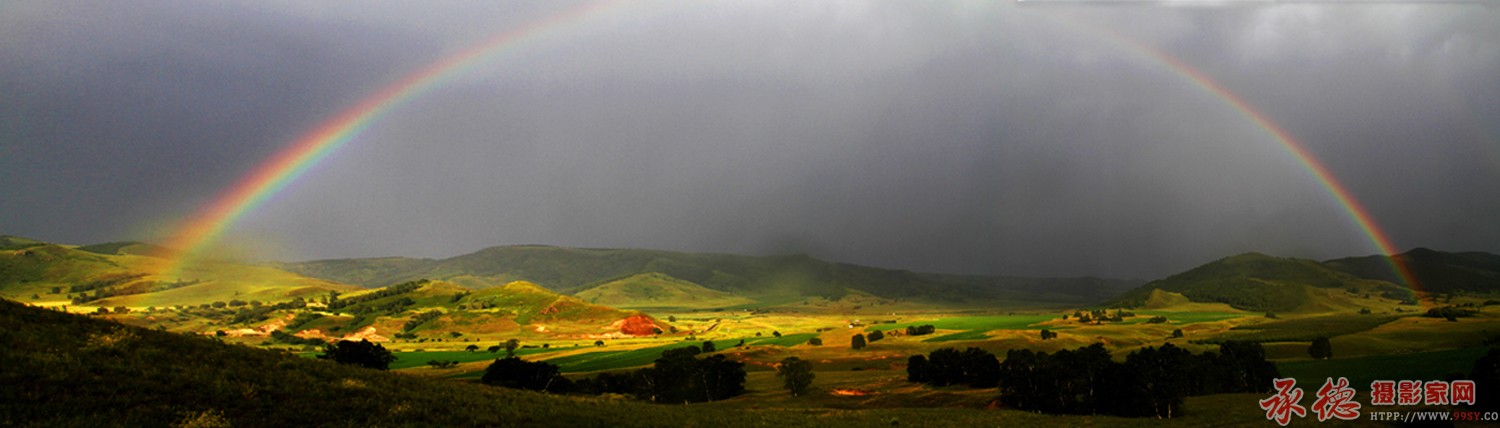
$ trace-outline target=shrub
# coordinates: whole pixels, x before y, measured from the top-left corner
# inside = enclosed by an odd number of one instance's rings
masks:
[[[321,359],[329,359],[341,364],[354,365],[388,371],[390,363],[396,361],[394,355],[382,346],[362,339],[358,342],[343,340],[333,344],[325,345],[324,353],[317,356]]]

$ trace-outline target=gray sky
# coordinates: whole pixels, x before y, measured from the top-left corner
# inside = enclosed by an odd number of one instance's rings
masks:
[[[489,246],[527,243],[761,254],[800,252],[838,261],[937,272],[1156,278],[1246,250],[1319,259],[1375,253],[1374,245],[1299,160],[1239,110],[1137,46],[1151,46],[1197,68],[1289,132],[1341,180],[1401,249],[1500,250],[1500,7],[1419,3],[1166,6],[1138,3],[755,1],[630,1],[560,25],[400,106],[233,227],[224,245],[258,258],[286,260],[395,255],[445,258]],[[386,85],[494,34],[559,14],[578,3],[548,2],[285,1],[5,2],[0,15],[0,232],[68,243],[161,239],[192,211],[312,127]]]

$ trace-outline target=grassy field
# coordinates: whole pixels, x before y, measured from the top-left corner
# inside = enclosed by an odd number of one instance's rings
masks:
[[[1444,380],[1452,373],[1462,373],[1461,378],[1466,378],[1475,361],[1489,351],[1487,346],[1405,354],[1285,362],[1277,364],[1282,376],[1297,378],[1300,386],[1317,388],[1327,378],[1347,377],[1356,389],[1367,391],[1372,380]]]
[[[456,361],[460,363],[491,360],[504,357],[506,353],[503,349],[495,353],[490,353],[483,349],[475,352],[461,351],[437,351],[399,352],[393,353],[398,359],[389,366],[392,370],[427,366],[427,362],[432,360],[443,361]],[[521,357],[565,350],[563,348],[553,349],[529,348],[515,350],[515,355]]]
[[[1175,325],[1185,325],[1208,322],[1214,322],[1249,316],[1257,314],[1222,312],[1184,312],[1145,310],[1143,311],[1134,311],[1138,315],[1128,320],[1124,323],[1131,324],[1144,322],[1153,316],[1162,316],[1167,318],[1169,323]]]
[[[629,368],[652,364],[665,350],[695,346],[701,346],[702,342],[693,341],[629,350],[609,350],[577,354],[545,360],[550,363],[560,366],[562,372],[586,372]],[[744,338],[746,346],[793,346],[804,343],[814,335],[811,334],[784,335],[780,338],[772,337]],[[718,351],[728,350],[742,339],[719,339],[712,341]]]
[[[1220,339],[1228,339],[1261,342],[1301,342],[1310,341],[1319,336],[1330,337],[1345,335],[1370,330],[1395,320],[1400,317],[1383,315],[1364,315],[1349,313],[1345,314],[1324,315],[1276,321],[1235,327],[1228,334],[1222,335]]]

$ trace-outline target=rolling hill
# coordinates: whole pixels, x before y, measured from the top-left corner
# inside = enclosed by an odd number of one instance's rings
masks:
[[[646,308],[673,308],[706,309],[719,308],[754,303],[754,301],[725,292],[710,289],[660,273],[653,272],[633,275],[600,284],[575,293],[576,297],[592,303],[621,308],[641,309]]]
[[[1411,270],[1423,290],[1430,292],[1476,291],[1481,292],[1500,291],[1500,255],[1481,252],[1445,252],[1422,248],[1417,248],[1394,257]],[[1371,256],[1344,258],[1326,261],[1324,265],[1339,271],[1363,278],[1397,283],[1401,282],[1386,256],[1373,255]]]
[[[1256,253],[1247,253],[1218,260],[1166,278],[1150,282],[1111,301],[1110,305],[1128,307],[1159,306],[1165,297],[1156,290],[1179,294],[1194,302],[1215,302],[1246,310],[1284,312],[1319,312],[1356,309],[1380,303],[1380,299],[1407,300],[1410,291],[1389,282],[1361,278],[1335,270],[1313,260],[1274,257]]]
[[[519,280],[529,281],[559,292],[573,293],[638,274],[660,274],[704,288],[756,300],[806,296],[838,298],[853,290],[885,298],[918,300],[950,305],[992,306],[998,302],[1029,305],[1070,305],[1097,302],[1138,285],[1139,281],[1092,278],[1031,278],[947,275],[885,269],[824,261],[803,255],[763,257],[631,249],[588,249],[539,246],[491,247],[474,253],[441,260],[397,258],[323,260],[294,263],[276,263],[271,266],[312,277],[373,287],[422,278],[443,279],[478,289]]]
[[[364,336],[378,335],[381,340],[408,334],[415,337],[443,338],[454,331],[471,338],[528,337],[596,339],[602,338],[655,335],[655,329],[666,331],[672,327],[645,314],[592,304],[575,297],[557,294],[533,284],[520,281],[477,291],[443,281],[420,280],[381,288],[342,294],[327,304],[326,311],[331,314],[294,326],[289,333],[305,337],[340,337],[355,331]]]
[[[271,267],[224,262],[208,262],[189,267],[178,277],[167,278],[157,273],[167,261],[154,256],[156,248],[146,244],[128,242],[75,247],[6,236],[7,249],[0,249],[0,297],[49,304],[66,304],[88,307],[130,307],[195,305],[234,300],[273,302],[326,294],[330,291],[355,291],[357,287],[298,275]]]

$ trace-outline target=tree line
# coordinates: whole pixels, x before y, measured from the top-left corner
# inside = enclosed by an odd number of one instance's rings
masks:
[[[1051,353],[1021,349],[1008,351],[1003,363],[984,349],[970,348],[962,351],[952,348],[938,349],[927,356],[915,355],[908,359],[908,380],[937,386],[964,385],[979,388],[999,388],[1001,402],[1017,409],[1056,414],[1105,414],[1135,417],[1151,416],[1169,418],[1180,413],[1184,397],[1222,393],[1266,391],[1278,374],[1276,367],[1265,359],[1265,349],[1258,343],[1226,342],[1218,350],[1196,355],[1170,344],[1140,349],[1127,355],[1124,362],[1116,362],[1102,344]]]

